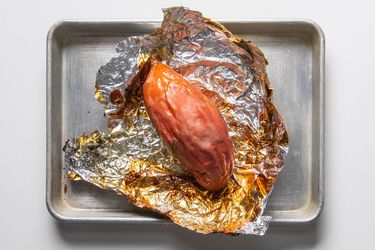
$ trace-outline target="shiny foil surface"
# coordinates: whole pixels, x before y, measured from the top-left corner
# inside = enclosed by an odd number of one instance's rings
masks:
[[[164,9],[164,20],[162,26],[149,35],[129,37],[119,43],[116,49],[117,55],[99,69],[96,84],[96,97],[108,114],[109,135],[99,131],[68,140],[64,148],[68,175],[73,180],[84,180],[102,188],[112,190],[129,198],[131,202],[140,207],[149,208],[166,216],[176,223],[197,232],[204,233],[250,234],[263,235],[266,231],[271,218],[263,215],[267,200],[285,160],[288,149],[288,139],[286,130],[279,114],[272,103],[272,92],[265,69],[267,62],[262,52],[252,43],[234,35],[221,25],[204,17],[198,12],[181,7]],[[227,186],[218,192],[209,192],[200,187],[164,144],[153,127],[144,105],[142,94],[142,82],[147,72],[144,65],[150,56],[158,58],[181,74],[204,94],[214,101],[226,122],[235,147],[235,157],[234,172]]]

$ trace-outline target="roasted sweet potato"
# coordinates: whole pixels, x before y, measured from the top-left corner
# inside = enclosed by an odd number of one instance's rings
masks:
[[[218,109],[212,101],[200,92],[191,84],[175,71],[164,64],[154,61],[143,86],[143,95],[146,108],[152,122],[158,133],[167,145],[174,153],[180,161],[183,166],[190,172],[198,183],[206,189],[212,191],[216,191],[224,187],[232,173],[234,158],[234,150],[233,143],[228,134],[228,128]]]

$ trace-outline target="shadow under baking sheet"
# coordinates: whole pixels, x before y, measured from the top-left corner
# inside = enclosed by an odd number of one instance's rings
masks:
[[[310,224],[292,225],[285,226],[279,225],[271,225],[265,236],[249,236],[245,235],[235,236],[229,236],[221,234],[215,234],[205,235],[196,233],[183,228],[171,223],[151,224],[128,224],[88,223],[62,223],[55,221],[55,224],[60,235],[67,244],[74,246],[98,247],[102,246],[137,247],[141,249],[157,248],[162,249],[266,249],[300,249],[314,246],[320,241],[323,215],[320,219],[315,222]]]

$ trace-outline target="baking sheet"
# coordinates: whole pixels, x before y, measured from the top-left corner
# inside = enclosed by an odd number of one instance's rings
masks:
[[[84,131],[90,132],[96,130],[106,131],[106,120],[102,108],[94,96],[94,85],[97,69],[115,55],[114,46],[126,36],[149,33],[159,26],[159,22],[149,21],[113,21],[109,20],[93,21],[66,20],[55,24],[50,30],[47,40],[47,204],[52,215],[61,221],[164,222],[160,216],[150,211],[138,208],[128,203],[126,198],[82,182],[77,183],[68,180],[63,160],[62,148],[67,138],[76,137]],[[273,222],[286,223],[305,223],[316,219],[322,209],[323,197],[324,108],[324,37],[319,27],[310,21],[302,20],[243,20],[230,22],[220,21],[234,33],[252,40],[265,54],[270,63],[267,70],[271,83],[275,90],[274,101],[284,120],[290,137],[290,149],[288,157],[271,196],[265,214],[273,216]]]

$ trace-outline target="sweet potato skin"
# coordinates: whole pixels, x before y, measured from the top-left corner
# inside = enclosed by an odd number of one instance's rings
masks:
[[[226,186],[228,180],[232,173],[234,158],[234,150],[233,143],[228,134],[228,128],[218,109],[213,102],[199,91],[179,74],[165,64],[154,61],[148,74],[143,86],[143,95],[146,108],[152,122],[158,133],[166,144],[174,153],[180,161],[183,166],[192,174],[195,179],[201,186],[210,191],[216,191]]]

